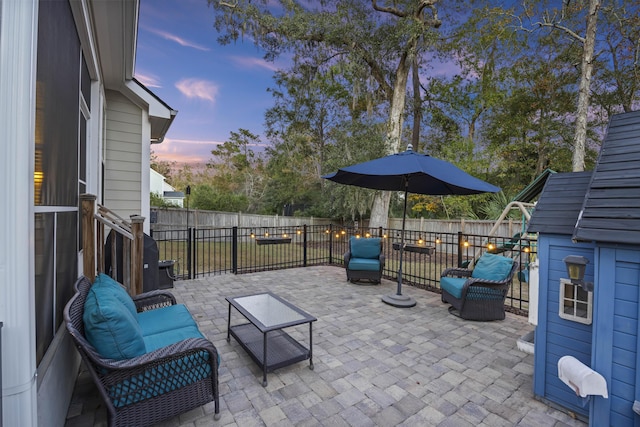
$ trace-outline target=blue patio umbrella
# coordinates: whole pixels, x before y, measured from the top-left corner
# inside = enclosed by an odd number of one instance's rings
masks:
[[[406,151],[339,169],[338,171],[322,177],[338,183],[372,189],[391,191],[404,191],[404,207],[400,249],[405,248],[404,237],[408,193],[414,193],[428,195],[469,195],[490,192],[499,192],[500,188],[472,176],[450,163],[427,155],[414,152],[410,144]],[[400,250],[397,292],[383,297],[383,302],[398,307],[413,307],[416,303],[414,299],[402,294],[402,267],[404,250]]]

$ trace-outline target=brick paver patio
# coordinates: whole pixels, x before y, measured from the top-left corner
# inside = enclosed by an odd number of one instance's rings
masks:
[[[183,414],[162,424],[168,426],[457,426],[582,426],[587,425],[535,399],[532,393],[533,356],[519,351],[515,340],[532,329],[525,318],[507,313],[507,320],[494,322],[470,322],[450,315],[438,294],[405,286],[402,291],[417,299],[417,306],[407,309],[394,308],[381,302],[381,296],[395,291],[396,283],[385,280],[378,286],[348,284],[343,268],[320,266],[238,275],[224,275],[175,283],[174,293],[179,302],[186,304],[196,319],[203,333],[214,343],[221,355],[220,380],[221,420],[213,421],[213,403]],[[228,307],[225,296],[253,293],[267,290],[277,294],[318,318],[313,327],[313,357],[315,369],[310,371],[308,360],[269,373],[267,388],[261,386],[261,371],[233,338],[226,342]],[[68,415],[66,426],[106,426],[106,412],[86,372],[81,371]],[[286,330],[306,345],[308,341],[308,324]],[[242,318],[234,310],[232,321],[240,322]]]

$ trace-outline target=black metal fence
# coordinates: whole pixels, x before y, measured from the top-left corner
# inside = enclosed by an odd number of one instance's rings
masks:
[[[399,264],[399,250],[402,230],[384,228],[363,230],[333,225],[305,226],[296,227],[224,228],[193,228],[178,230],[151,231],[158,245],[160,259],[175,260],[174,273],[177,280],[232,273],[237,274],[318,265],[343,265],[349,239],[353,236],[362,238],[382,237],[385,243],[383,247],[386,260],[383,276],[388,279],[397,280]],[[459,233],[446,233],[405,231],[405,248],[402,271],[403,284],[433,291],[440,292],[439,281],[441,272],[448,267],[464,267],[487,250],[514,258],[519,264],[519,269],[505,302],[506,310],[523,315],[528,313],[529,294],[528,277],[528,265],[536,256],[535,240],[512,237],[491,237]]]

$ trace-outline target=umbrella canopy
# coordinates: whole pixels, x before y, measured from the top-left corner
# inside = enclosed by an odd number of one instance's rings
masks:
[[[372,160],[343,168],[334,173],[322,177],[338,183],[372,189],[392,191],[404,191],[405,193],[398,276],[397,294],[383,297],[384,302],[397,307],[412,307],[417,303],[410,297],[403,296],[401,292],[405,224],[407,204],[407,192],[428,195],[469,195],[490,192],[497,192],[501,189],[472,176],[450,163],[427,155],[414,152],[409,144],[407,151]]]
[[[406,191],[412,193],[431,195],[468,195],[489,192],[499,192],[499,188],[472,176],[450,163],[427,155],[418,153],[409,148],[407,151],[372,160],[343,168],[334,173],[322,177],[338,183],[372,189],[394,191]]]

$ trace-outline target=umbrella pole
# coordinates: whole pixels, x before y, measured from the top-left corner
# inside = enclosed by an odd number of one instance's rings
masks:
[[[416,301],[410,297],[402,295],[402,273],[403,257],[405,242],[404,236],[405,230],[407,205],[408,189],[408,180],[405,176],[405,185],[403,218],[402,225],[399,261],[399,267],[397,275],[397,291],[396,295],[390,294],[382,297],[382,301],[395,307],[406,308],[412,307],[416,305]]]
[[[402,276],[403,256],[405,244],[405,235],[406,219],[407,199],[408,195],[406,185],[405,186],[405,187],[403,217],[401,235],[401,239],[399,259],[399,267],[397,275],[397,294],[398,296],[402,295],[401,289],[402,287]]]

